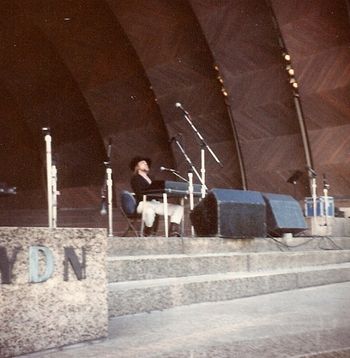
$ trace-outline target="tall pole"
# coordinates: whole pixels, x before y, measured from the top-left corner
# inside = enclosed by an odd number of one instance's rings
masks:
[[[237,157],[240,170],[241,178],[241,183],[243,191],[248,189],[246,171],[244,163],[242,150],[241,148],[240,141],[237,129],[234,118],[233,117],[231,105],[230,105],[227,97],[228,95],[227,90],[226,92],[225,88],[223,92],[227,94],[225,95],[224,93],[225,99],[225,104],[227,108],[233,134],[235,143]]]
[[[57,190],[57,170],[56,165],[52,165],[52,210],[52,226],[53,228],[57,228],[57,196],[59,193]]]
[[[113,236],[113,202],[112,204],[113,198],[113,182],[112,175],[111,160],[112,142],[112,138],[109,138],[109,141],[107,151],[107,161],[103,162],[105,166],[105,173],[103,185],[101,191],[101,197],[102,201],[101,204],[101,208],[100,212],[102,216],[108,213],[108,236]],[[107,203],[107,208],[106,206]]]
[[[298,121],[301,134],[302,140],[306,163],[308,169],[311,168],[314,172],[314,165],[312,155],[311,147],[308,135],[307,128],[303,113],[302,106],[298,89],[299,86],[295,74],[295,72],[292,66],[291,56],[289,54],[285,43],[282,34],[278,21],[273,8],[271,0],[265,0],[266,3],[270,11],[272,21],[278,40],[279,44],[285,64],[285,68],[288,74],[289,78],[289,82],[292,88],[293,94],[294,105],[297,113]],[[315,194],[315,181],[313,176],[309,171],[309,189],[313,197]]]
[[[232,134],[233,134],[237,157],[240,171],[241,179],[241,185],[243,190],[247,190],[248,188],[246,173],[240,141],[237,129],[233,115],[231,106],[229,102],[229,95],[227,90],[224,85],[224,81],[217,65],[214,65],[214,68],[217,73],[217,79],[219,82],[221,87],[221,91],[224,97],[224,102],[226,106],[232,130]]]
[[[203,199],[206,195],[206,186],[205,177],[206,173],[205,164],[205,148],[202,144],[201,149],[201,175],[202,181],[201,192],[201,196]],[[192,184],[192,188],[193,190],[193,186]]]
[[[189,190],[190,208],[190,212],[193,212],[194,206],[194,202],[193,189],[194,191],[193,184],[193,175],[192,171],[189,171],[188,174],[188,179],[189,177],[188,183],[189,181]],[[191,225],[191,237],[194,237],[194,228],[192,224]]]
[[[313,161],[312,161],[310,145],[309,139],[307,133],[306,126],[302,110],[302,106],[301,106],[299,94],[297,90],[293,88],[293,95],[295,107],[296,108],[299,125],[300,130],[303,144],[305,157],[307,166],[309,168],[313,168]],[[316,186],[315,181],[313,176],[309,174],[309,186],[311,189],[311,194],[313,197],[315,189],[314,186]]]
[[[112,188],[113,184],[112,175],[112,169],[109,167],[106,168],[107,182],[107,189],[108,211],[108,236],[111,237],[113,236],[113,214],[112,209],[113,211],[112,198],[113,194]]]
[[[52,138],[49,131],[49,128],[42,128],[45,134],[46,152],[46,162],[47,184],[47,192],[48,214],[48,224],[49,228],[53,228],[53,205],[52,184],[52,150],[51,148]]]

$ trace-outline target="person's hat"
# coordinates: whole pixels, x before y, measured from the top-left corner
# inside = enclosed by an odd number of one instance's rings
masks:
[[[141,161],[146,161],[149,167],[151,166],[151,160],[150,158],[146,158],[141,156],[136,156],[130,161],[129,166],[129,168],[133,171],[138,163]]]

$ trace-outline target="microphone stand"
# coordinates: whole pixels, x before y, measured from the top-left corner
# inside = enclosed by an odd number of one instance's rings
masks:
[[[182,180],[183,181],[188,183],[189,185],[189,194],[191,194],[190,185],[190,181],[181,176],[178,172],[172,170],[168,171],[171,173]],[[184,218],[182,221],[182,236],[184,233]],[[181,197],[181,206],[184,207],[184,199],[185,198]],[[193,183],[192,185],[192,203],[193,201]],[[190,201],[191,203],[191,198]],[[191,204],[190,205],[191,207]],[[192,205],[193,207],[193,204]]]
[[[107,193],[107,204],[108,210],[107,208],[108,214],[108,236],[111,237],[113,236],[113,222],[112,203],[112,188],[113,184],[112,175],[112,169],[109,164],[105,163],[106,167],[107,187],[108,188]]]
[[[203,182],[202,178],[196,169],[191,160],[185,151],[183,147],[176,137],[173,137],[171,141],[175,141],[175,142],[178,147],[191,168],[188,173],[189,181],[185,180],[189,185],[189,193],[190,207],[190,211],[192,212],[194,208],[194,203],[193,184],[193,172],[196,174],[199,180],[202,185],[202,197],[204,198],[207,187],[205,186],[205,182]],[[194,236],[194,228],[192,224],[191,226],[191,234],[193,238]],[[203,189],[204,191],[204,197],[203,194]]]
[[[48,224],[49,228],[53,228],[52,219],[52,151],[51,146],[52,138],[51,136],[48,128],[43,128],[43,131],[47,131],[45,135],[46,151],[46,161],[47,183],[47,190],[48,212]]]
[[[187,179],[183,177],[179,174],[177,172],[171,171],[172,174],[181,179],[181,180],[186,182],[189,183],[189,181]]]
[[[207,189],[204,182],[203,182],[202,178],[196,169],[191,160],[185,151],[183,147],[179,141],[178,141],[176,137],[174,137],[173,136],[172,141],[174,141],[180,150],[186,160],[191,168],[198,178],[200,182],[205,189],[205,190]]]
[[[202,198],[204,198],[206,193],[205,178],[206,171],[205,168],[205,149],[207,149],[217,163],[222,167],[223,167],[222,163],[220,161],[213,151],[206,142],[202,135],[201,134],[193,123],[190,117],[189,113],[180,107],[183,111],[184,115],[184,117],[189,124],[190,126],[198,137],[201,143],[201,175],[202,191],[201,189]]]
[[[326,179],[326,177],[324,173],[323,176],[323,182],[324,186],[323,188],[324,198],[325,216],[325,226],[329,227],[328,226],[328,205],[329,207],[328,193],[329,187],[330,187]]]
[[[191,180],[188,180],[180,175],[178,172],[171,170],[170,173],[171,173],[182,180],[183,181],[189,184],[189,188],[190,206],[190,210],[193,210],[194,205],[193,202],[194,202],[193,197],[193,174],[191,171],[191,178],[188,178]],[[182,236],[184,233],[185,226],[184,223],[184,218],[182,221]],[[181,206],[184,207],[184,197],[181,197]],[[192,237],[194,234],[194,228],[193,230],[191,226]],[[192,198],[191,196],[192,194]]]
[[[52,227],[55,228],[57,227],[57,195],[61,194],[60,193],[57,189],[57,169],[55,164],[53,164],[52,167]]]
[[[316,173],[311,167],[307,167],[307,168],[309,172],[309,176],[311,176],[312,185],[312,191],[313,209],[313,216],[316,223],[317,209],[317,189],[316,178],[317,174]]]
[[[193,190],[194,192],[193,183],[193,174],[191,170],[189,170],[188,173],[189,181],[188,179],[189,187],[190,212],[192,212],[194,208],[194,199]],[[191,237],[194,237],[194,227],[191,222]]]
[[[112,209],[113,211],[112,200],[113,194],[112,189],[113,185],[112,174],[112,169],[109,161],[105,162],[104,163],[106,169],[103,187],[102,186],[101,193],[101,200],[102,198],[100,214],[105,216],[108,212],[108,236],[111,237],[113,236],[113,216]]]
[[[57,227],[57,196],[59,193],[57,190],[57,172],[56,165],[53,165],[52,160],[52,137],[50,133],[50,128],[46,127],[42,128],[42,130],[45,135],[44,140],[45,138],[46,150],[46,162],[47,184],[47,191],[48,213],[48,225],[50,229]]]
[[[102,198],[100,214],[105,216],[108,212],[108,236],[111,237],[113,236],[113,207],[112,203],[113,193],[112,189],[113,185],[112,174],[111,161],[110,159],[111,155],[112,141],[110,138],[107,151],[107,156],[108,160],[104,162],[104,164],[106,169],[104,181],[101,191],[101,200]]]

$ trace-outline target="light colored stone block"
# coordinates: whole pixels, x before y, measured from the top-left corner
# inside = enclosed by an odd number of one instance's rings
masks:
[[[350,220],[348,217],[344,218],[332,217],[307,217],[306,219],[309,230],[305,234],[309,235],[318,236],[324,236],[341,237],[350,236]]]
[[[237,298],[251,296],[292,289],[296,288],[296,274],[289,272],[277,273],[266,274],[239,274],[231,273],[211,275],[195,276],[184,278],[173,278],[154,280],[147,280],[134,282],[114,283],[109,285],[109,313],[111,317],[116,316],[167,309],[173,307],[203,302],[209,302],[229,300]]]
[[[295,289],[332,283],[350,281],[350,263],[289,269],[244,273],[230,273],[150,280],[122,282],[109,284],[109,317],[166,309],[178,306],[204,302],[222,301]]]
[[[108,258],[108,278],[109,282],[114,282],[134,280],[151,279],[157,278],[204,275],[213,273],[228,272],[247,271],[247,254],[236,254],[230,253],[224,254],[220,253],[218,254],[184,255],[163,255],[131,256]]]
[[[269,252],[273,251],[277,252],[286,251],[304,251],[326,249],[335,249],[337,246],[344,249],[350,249],[350,238],[343,235],[339,237],[315,237],[269,238],[237,239],[227,239],[215,237],[207,238],[200,237],[190,238],[191,237],[181,238],[147,237],[127,238],[115,237],[109,238],[108,245],[108,256],[151,255],[176,254],[224,253],[229,252],[243,253],[244,252]],[[346,224],[346,219],[339,220],[339,228]]]
[[[258,271],[280,269],[299,268],[307,266],[326,265],[346,262],[350,262],[350,250],[346,250],[322,251],[317,251],[285,252],[255,253],[249,254],[249,271]]]
[[[47,228],[0,228],[0,246],[7,248],[7,256],[11,257],[15,246],[20,248],[13,268],[12,283],[0,285],[0,315],[1,319],[0,356],[7,357],[99,338],[106,337],[108,331],[106,261],[107,236],[105,229],[82,229],[62,228],[51,230]],[[54,271],[52,275],[47,281],[34,283],[29,282],[29,248],[36,245],[46,246],[52,252],[54,259]],[[72,247],[81,263],[82,261],[82,247],[86,249],[86,278],[78,280],[70,264],[68,271],[68,281],[64,280],[64,247]],[[46,266],[44,256],[39,265],[41,270]]]
[[[336,283],[350,281],[350,269],[349,264],[340,264],[336,267],[311,271],[302,271],[298,273],[298,287],[301,288]]]

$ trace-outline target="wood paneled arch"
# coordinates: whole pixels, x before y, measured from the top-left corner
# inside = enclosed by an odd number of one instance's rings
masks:
[[[40,188],[43,180],[42,173],[42,159],[39,148],[34,140],[20,104],[8,90],[5,80],[1,79],[2,86],[0,89],[0,110],[2,119],[0,122],[0,160],[2,167],[7,169],[1,169],[1,181],[9,183],[21,190],[27,190]],[[31,158],[30,162],[27,158]]]
[[[43,195],[42,166],[43,137],[40,128],[49,122],[54,131],[54,142],[63,166],[61,172],[62,206],[89,206],[98,204],[103,175],[102,163],[109,138],[113,139],[112,163],[117,188],[127,187],[130,174],[127,163],[134,154],[148,154],[153,157],[157,176],[163,176],[157,170],[160,165],[176,167],[184,174],[187,168],[181,155],[167,140],[181,132],[188,152],[199,168],[200,151],[198,143],[175,103],[180,102],[190,113],[195,123],[223,162],[223,170],[207,155],[207,178],[210,187],[241,188],[241,181],[232,129],[214,64],[218,65],[229,95],[228,99],[237,128],[247,174],[249,189],[255,190],[295,194],[294,189],[286,180],[297,170],[305,171],[305,158],[291,89],[267,2],[259,0],[189,0],[127,0],[123,1],[105,0],[26,0],[3,1],[2,8],[7,14],[0,19],[1,28],[0,77],[3,82],[0,125],[5,126],[8,118],[14,118],[9,134],[18,129],[18,151],[19,167],[27,165],[29,156],[34,154],[33,167],[27,170],[32,186],[38,188]],[[333,195],[349,196],[349,124],[350,106],[348,93],[350,85],[349,52],[349,15],[346,0],[330,1],[270,0],[295,70],[316,169],[319,174],[325,173],[329,178]],[[300,199],[309,193],[306,178],[297,185],[296,195]],[[16,184],[17,174],[12,170],[6,174],[6,182]],[[5,136],[0,137],[8,152],[14,147]],[[6,170],[9,160],[1,159],[0,170]],[[22,205],[32,205],[32,199]]]
[[[315,168],[319,178],[319,194],[322,194],[322,174],[326,175],[331,186],[331,194],[337,197],[346,198],[350,196],[349,166],[350,162],[350,99],[349,95],[350,87],[350,35],[349,14],[346,0],[332,0],[302,2],[293,0],[287,3],[277,0],[273,0],[272,4],[278,20],[286,45],[291,56],[291,60],[299,86],[299,91],[310,139]]]
[[[99,138],[103,138],[106,148],[110,139],[113,139],[112,156],[112,164],[115,174],[116,188],[127,188],[130,174],[128,163],[131,156],[149,151],[155,157],[165,158],[164,165],[173,166],[173,161],[168,142],[168,137],[149,83],[134,51],[127,38],[107,5],[102,1],[65,1],[59,2],[30,1],[18,4],[21,14],[42,31],[55,49],[58,56],[65,64],[69,70],[86,102],[95,122],[95,135]],[[97,158],[98,163],[92,164],[91,169],[99,173],[97,181],[77,190],[73,190],[68,186],[62,187],[60,201],[63,206],[90,205],[99,202],[99,193],[103,180],[102,164],[106,154]],[[71,155],[71,161],[78,160],[78,165],[82,162],[78,157]],[[91,154],[92,163],[96,160],[97,151]],[[99,183],[97,187],[90,185]],[[78,171],[75,176],[79,178]]]
[[[79,89],[67,68],[51,44],[39,29],[23,16],[20,9],[11,2],[8,16],[1,19],[2,38],[0,59],[1,63],[0,77],[3,81],[17,106],[24,115],[23,120],[39,153],[34,157],[29,150],[24,157],[18,157],[18,162],[31,163],[39,155],[40,159],[44,157],[45,147],[44,137],[41,128],[49,126],[54,136],[55,159],[60,169],[60,184],[64,187],[71,187],[94,184],[99,179],[98,174],[101,170],[98,165],[104,157],[102,140],[98,136],[94,120]],[[27,182],[36,183],[41,194],[32,200],[25,200],[22,204],[28,207],[36,207],[44,204],[40,199],[45,197],[45,181],[36,179],[42,176],[42,169],[35,176],[27,178]],[[19,180],[14,175],[12,179],[8,178],[8,184],[13,185]],[[30,183],[24,189],[21,185],[17,190],[22,191],[33,187]],[[19,134],[23,129],[22,123],[17,122]],[[5,126],[9,118],[1,116]],[[29,175],[30,171],[22,174]],[[0,99],[5,102],[5,97]]]
[[[120,25],[105,1],[92,0],[88,1],[77,1],[53,2],[45,6],[46,1],[28,2],[23,12],[42,29],[53,44],[76,80],[97,124],[98,130],[107,147],[109,140],[113,139],[112,152],[112,166],[117,188],[127,188],[130,174],[128,164],[131,156],[151,152],[156,163],[161,157],[165,166],[173,166],[173,160],[168,142],[168,135],[164,125],[150,84],[146,76],[138,57]]]
[[[230,122],[215,71],[212,57],[200,27],[187,1],[164,1],[160,0],[142,1],[117,1],[109,0],[109,5],[130,40],[140,59],[154,91],[165,124],[171,137],[181,133],[187,152],[198,169],[200,168],[200,146],[193,132],[185,120],[181,111],[174,106],[179,101],[190,114],[195,124],[221,159],[224,165],[223,169],[212,159],[210,155],[206,154],[206,176],[209,187],[241,187],[241,180]],[[176,162],[176,166],[185,176],[188,167],[183,157],[175,145],[172,147]]]
[[[295,188],[286,180],[297,170],[305,171],[305,160],[297,114],[294,106],[293,95],[284,66],[282,52],[269,8],[265,2],[258,0],[254,1],[232,0],[216,2],[211,2],[204,0],[191,0],[191,4],[206,37],[209,45],[222,74],[229,95],[228,99],[231,105],[241,145],[246,170],[249,189],[263,191],[289,193],[302,197],[307,193],[307,175]]]

